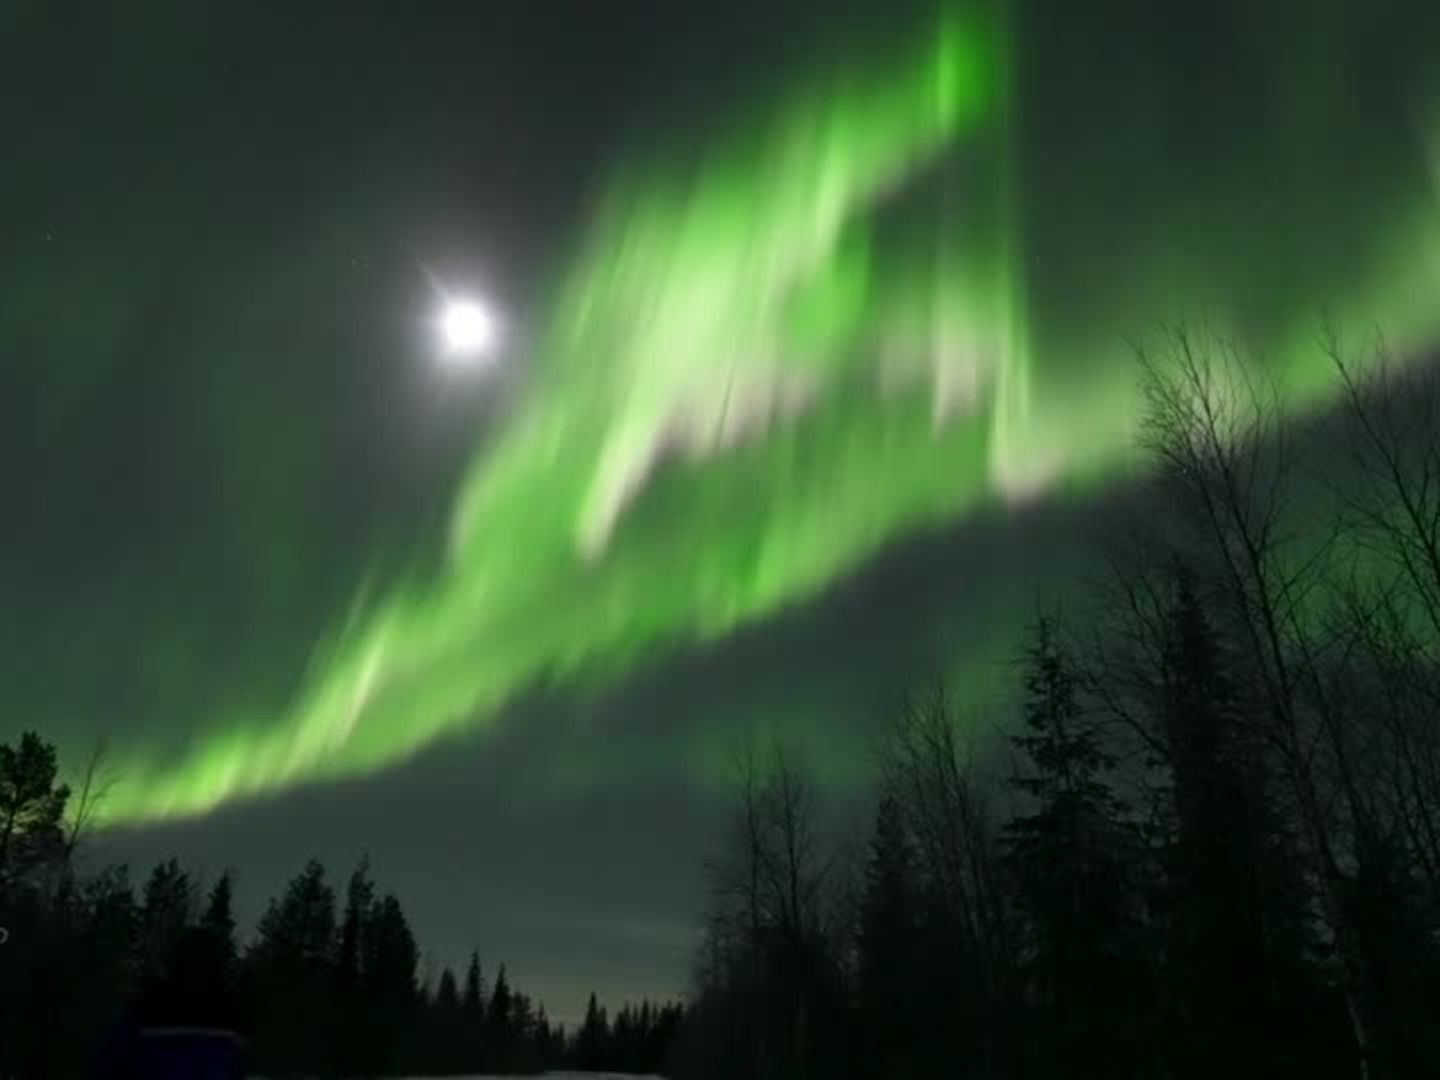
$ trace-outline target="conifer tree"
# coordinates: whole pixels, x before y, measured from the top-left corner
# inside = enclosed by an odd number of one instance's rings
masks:
[[[60,859],[64,851],[63,820],[70,793],[68,786],[58,783],[58,762],[55,747],[41,739],[35,732],[24,732],[15,746],[0,743],[0,900],[39,869]]]
[[[589,998],[584,1019],[576,1039],[576,1055],[577,1065],[581,1070],[598,1071],[606,1067],[607,1046],[610,1034],[606,1012],[598,1003],[596,995],[592,992]]]
[[[461,1003],[462,1021],[464,1032],[466,1069],[478,1073],[486,1071],[486,1008],[487,1004],[483,974],[477,950],[472,949],[468,960]]]
[[[182,938],[193,917],[194,887],[192,880],[175,859],[171,858],[156,865],[145,883],[140,914],[139,969],[142,980],[152,994],[164,994],[168,989],[165,984],[174,967]]]
[[[287,886],[279,899],[272,899],[257,927],[256,938],[246,961],[250,971],[249,1000],[256,1013],[254,1047],[258,1067],[266,1071],[281,1069],[321,1073],[329,1067],[336,1051],[331,1034],[335,1026],[334,968],[336,957],[335,897],[322,864],[313,858]]]
[[[177,947],[176,968],[171,979],[177,1006],[174,1019],[198,1026],[215,1027],[233,1026],[236,1021],[236,963],[235,922],[232,909],[232,883],[228,873],[222,875],[211,889],[204,909],[195,925],[184,930]]]
[[[1137,1039],[1138,1008],[1141,1004],[1143,956],[1138,947],[1138,893],[1133,887],[1133,845],[1108,774],[1115,764],[1082,700],[1080,675],[1048,617],[1040,620],[1025,661],[1024,731],[1012,739],[1028,761],[1028,770],[1011,781],[1030,803],[1029,812],[1016,816],[1007,827],[1008,861],[1016,879],[1019,903],[1030,935],[1026,967],[1031,993],[1040,1000],[1050,1068],[1065,1063],[1072,1076],[1115,1075],[1127,1065],[1125,1045]]]
[[[1179,1007],[1185,1061],[1196,1075],[1210,1075],[1225,1062],[1244,1059],[1264,1068],[1264,1044],[1280,1034],[1275,996],[1294,982],[1304,961],[1306,934],[1298,884],[1281,832],[1267,805],[1263,747],[1249,738],[1239,694],[1227,668],[1222,643],[1201,605],[1196,579],[1186,567],[1178,565],[1164,643],[1161,712],[1163,742],[1168,746],[1175,828],[1168,864],[1171,929],[1169,988]]]
[[[486,1036],[488,1067],[494,1072],[509,1072],[513,1051],[512,1009],[513,997],[505,967],[502,963],[498,971],[488,1005],[486,1019]]]
[[[887,794],[878,802],[861,902],[857,965],[859,1004],[866,1018],[864,1036],[869,1064],[882,1075],[888,1074],[912,1042],[911,1033],[906,1030],[906,1020],[911,1011],[907,986],[914,975],[913,961],[916,942],[916,900],[910,849],[898,800]]]

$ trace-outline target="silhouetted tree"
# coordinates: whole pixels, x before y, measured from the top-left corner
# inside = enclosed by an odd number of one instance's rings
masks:
[[[258,924],[255,940],[247,956],[247,988],[254,1033],[253,1051],[259,1069],[270,1074],[300,1072],[318,1075],[331,1069],[336,939],[335,898],[321,863],[312,859],[300,874],[289,883],[279,900],[272,900]]]
[[[55,748],[33,732],[24,732],[15,746],[0,743],[0,900],[6,899],[16,887],[29,881],[33,875],[45,867],[54,865],[64,850],[63,818],[70,791],[67,785],[57,783],[57,758]]]
[[[1297,1066],[1290,1050],[1299,1033],[1286,1016],[1285,1002],[1308,1006],[1302,986],[1308,941],[1304,894],[1290,852],[1290,839],[1271,810],[1264,747],[1256,742],[1222,652],[1222,643],[1200,603],[1194,574],[1179,564],[1164,642],[1159,719],[1171,780],[1174,832],[1166,857],[1171,935],[1168,976],[1183,1035],[1175,1056],[1180,1069],[1199,1078],[1242,1059],[1256,1069],[1285,1071]]]
[[[418,991],[416,974],[419,961],[418,948],[398,900],[387,893],[374,907],[363,932],[361,983],[363,997],[377,1037],[366,1067],[381,1075],[397,1066],[406,1048],[406,1041],[415,1030]]]
[[[592,992],[588,1000],[585,1016],[576,1036],[575,1059],[577,1068],[588,1071],[598,1071],[607,1068],[610,1031],[605,1011],[597,1003],[596,995]]]
[[[374,900],[374,887],[370,878],[368,856],[363,856],[349,878],[346,894],[346,902],[341,925],[337,959],[337,971],[342,989],[353,992],[359,986],[364,931],[369,921]]]
[[[121,1000],[123,988],[128,988],[135,972],[140,912],[125,866],[112,866],[106,868],[89,880],[84,887],[84,905],[88,915],[86,949],[94,965],[94,980],[107,989],[106,997],[113,1001]]]
[[[478,954],[471,953],[462,992],[451,969],[442,970],[433,998],[417,986],[418,949],[400,903],[393,894],[376,899],[366,859],[350,878],[343,920],[337,925],[334,895],[320,862],[313,860],[268,904],[244,957],[237,956],[233,882],[228,872],[214,882],[197,917],[194,878],[172,858],[153,867],[138,903],[124,867],[109,867],[84,880],[67,864],[71,846],[59,841],[65,793],[55,785],[54,750],[31,738],[5,758],[10,772],[7,895],[0,899],[0,924],[9,933],[0,962],[0,1076],[25,1080],[84,1075],[93,1064],[116,1059],[135,1024],[236,1027],[250,1043],[252,1065],[268,1076],[353,1076],[472,1070],[487,1038],[498,1047],[499,1068],[533,1072],[564,1064],[565,1034],[528,995],[513,989],[503,969],[487,1001]],[[677,1021],[655,1038],[673,1039]]]
[[[9,935],[0,958],[0,1055],[0,1072],[41,1075],[53,1042],[68,1043],[67,981],[82,977],[78,969],[84,960],[76,946],[84,921],[77,884],[65,861],[63,821],[70,790],[58,781],[56,749],[32,732],[25,732],[14,745],[0,743],[0,923]]]
[[[1355,870],[1341,885],[1340,901],[1363,961],[1377,1063],[1382,1074],[1403,1075],[1440,1060],[1440,1032],[1415,1008],[1440,993],[1440,960],[1435,929],[1440,922],[1440,694],[1440,386],[1433,364],[1402,370],[1381,340],[1364,371],[1345,358],[1337,333],[1327,330],[1324,346],[1345,391],[1345,412],[1358,481],[1339,490],[1345,518],[1351,525],[1357,566],[1341,592],[1339,629],[1348,649],[1343,662],[1329,669],[1343,681],[1339,694],[1343,715],[1330,728],[1342,788],[1351,807]]]
[[[998,864],[997,837],[987,789],[976,774],[972,742],[961,733],[967,724],[941,685],[926,694],[906,699],[883,735],[880,765],[881,794],[895,799],[912,848],[919,936],[911,979],[928,990],[911,1001],[907,1023],[916,1030],[908,1067],[940,1073],[962,1054],[978,1070],[999,1069],[1012,1052],[1014,1011],[1008,1008],[1015,981],[1011,918]]]
[[[731,846],[725,858],[709,867],[713,896],[708,937],[713,960],[696,1003],[697,1033],[709,1025],[713,1030],[694,1038],[691,1054],[708,1058],[716,1072],[735,1071],[760,1078],[795,1074],[797,1070],[844,1057],[842,1016],[845,994],[840,968],[836,926],[825,889],[833,863],[819,835],[813,789],[790,755],[777,742],[763,760],[748,747],[737,767],[739,795]]]
[[[487,1007],[485,1041],[487,1049],[487,1065],[493,1071],[505,1073],[510,1070],[514,1051],[513,1030],[513,998],[504,964],[498,970]]]
[[[171,1021],[198,1026],[221,1028],[233,1027],[237,1022],[235,924],[232,909],[232,883],[228,872],[220,877],[210,891],[205,908],[197,923],[185,928],[177,942],[175,968],[168,979],[173,1003]]]
[[[362,985],[362,966],[365,937],[374,904],[374,887],[370,872],[368,856],[362,856],[347,881],[344,906],[335,947],[335,995],[339,1014],[334,1043],[334,1055],[337,1069],[344,1075],[360,1075],[373,1055],[377,1032],[369,1021],[370,1007]]]
[[[1081,680],[1050,619],[1041,618],[1026,658],[1024,731],[1012,738],[1027,759],[1028,770],[1011,781],[1029,799],[1034,809],[1016,816],[1006,827],[1007,857],[1017,884],[1017,900],[1029,930],[1026,964],[1029,986],[1038,1003],[1043,1042],[1053,1057],[1046,1068],[1065,1066],[1071,1076],[1115,1076],[1139,1071],[1140,1015],[1145,989],[1144,955],[1138,937],[1140,895],[1134,884],[1133,846],[1122,806],[1107,777],[1114,763],[1081,699]]]
[[[537,1006],[534,1028],[534,1037],[535,1057],[538,1062],[537,1071],[552,1071],[560,1066],[564,1060],[564,1044],[563,1033],[549,1019],[543,1004]]]
[[[1352,757],[1353,746],[1321,676],[1327,656],[1314,601],[1331,567],[1332,537],[1327,531],[1286,531],[1285,510],[1297,475],[1294,444],[1284,427],[1276,387],[1259,381],[1232,343],[1199,337],[1180,327],[1169,334],[1163,355],[1140,354],[1146,409],[1143,444],[1160,467],[1185,530],[1175,540],[1211,582],[1254,708],[1257,729],[1284,784],[1313,898],[1335,946],[1334,976],[1344,998],[1362,1080],[1375,1068],[1372,1034],[1377,1016],[1368,959],[1343,897],[1347,889],[1346,862],[1364,858],[1369,816]]]
[[[897,798],[887,793],[878,804],[871,840],[859,921],[857,978],[859,1007],[865,1019],[864,1031],[867,1064],[879,1075],[890,1075],[905,1069],[903,1062],[915,1050],[914,1007],[910,992],[919,955],[918,897],[910,846]]]
[[[537,1016],[535,1007],[528,995],[517,991],[513,996],[510,1040],[511,1044],[510,1071],[519,1074],[531,1074],[539,1072],[542,1066],[536,1039],[536,1024]]]
[[[138,966],[145,1003],[141,1009],[151,1023],[175,1023],[183,1006],[178,966],[181,943],[194,917],[195,889],[189,876],[173,858],[155,865],[145,885],[140,914],[139,961]]]
[[[463,1050],[464,1046],[460,993],[453,971],[448,966],[443,969],[437,984],[434,995],[428,1006],[428,1037],[431,1048],[431,1069],[437,1075],[452,1075],[461,1073],[465,1067]]]
[[[464,1059],[467,1070],[478,1073],[486,1070],[486,1024],[487,1006],[485,986],[478,951],[472,948],[467,966],[461,1003],[462,1020],[464,1032]]]

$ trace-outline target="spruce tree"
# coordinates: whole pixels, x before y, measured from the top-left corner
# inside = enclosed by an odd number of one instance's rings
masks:
[[[246,962],[251,972],[250,1002],[256,1012],[254,1048],[257,1066],[267,1075],[289,1070],[319,1074],[331,1067],[335,1050],[331,1033],[334,1029],[333,995],[336,942],[335,897],[322,864],[313,859],[288,885],[278,900],[272,899],[257,927],[256,939]]]
[[[1060,643],[1054,623],[1042,617],[1025,660],[1024,731],[1012,738],[1027,760],[1028,770],[1011,781],[1030,803],[1029,812],[1017,815],[1006,828],[1007,860],[1016,880],[1019,903],[1029,931],[1026,971],[1031,996],[1040,1002],[1047,1068],[1062,1068],[1073,1076],[1115,1076],[1134,1064],[1127,1046],[1138,1037],[1144,958],[1138,943],[1138,893],[1133,887],[1134,849],[1122,806],[1109,781],[1114,761],[1082,699],[1080,673]]]
[[[430,1005],[432,1048],[428,1057],[438,1075],[457,1075],[464,1070],[464,1048],[460,993],[453,971],[448,966],[443,969]]]
[[[387,894],[374,904],[362,930],[361,975],[362,997],[371,1017],[373,1046],[366,1059],[367,1067],[382,1073],[398,1066],[416,1029],[419,1001],[418,979],[419,950],[400,903],[394,895]]]
[[[176,988],[171,983],[182,939],[193,918],[194,886],[189,874],[182,869],[177,860],[171,858],[156,865],[145,883],[140,914],[139,962],[138,967],[150,1007],[166,1012],[172,1010]]]
[[[234,1027],[237,1021],[235,994],[236,990],[236,952],[231,879],[228,873],[222,875],[211,889],[199,920],[182,934],[176,952],[176,968],[170,980],[175,992],[177,1007],[172,1021],[208,1027]]]
[[[335,993],[339,1022],[335,1035],[336,1056],[341,1072],[353,1074],[367,1067],[377,1035],[370,1018],[374,1007],[365,994],[362,982],[366,932],[375,902],[368,855],[362,855],[347,882],[345,905],[336,944]]]
[[[465,1042],[465,1063],[467,1070],[477,1073],[486,1072],[486,1000],[483,974],[477,950],[472,949],[467,966],[461,1004],[462,1020]]]
[[[205,909],[198,925],[208,935],[215,952],[215,963],[224,970],[233,965],[236,952],[235,941],[236,926],[233,911],[233,884],[229,872],[222,874],[210,891]]]
[[[499,968],[491,994],[486,1017],[486,1035],[488,1066],[492,1071],[503,1073],[510,1070],[513,1051],[513,1018],[512,1014],[513,994],[509,984],[506,970],[503,964]]]
[[[584,1019],[576,1040],[576,1063],[578,1068],[584,1071],[598,1071],[605,1068],[610,1032],[605,1010],[598,1003],[596,996],[592,991],[589,998]]]
[[[369,919],[374,901],[374,887],[370,878],[368,856],[363,856],[352,874],[347,885],[346,900],[338,945],[337,971],[342,991],[353,990],[359,982],[364,929]]]
[[[912,1007],[907,990],[913,975],[916,941],[916,902],[911,853],[898,800],[887,794],[878,804],[871,840],[860,913],[857,965],[858,991],[867,1060],[880,1076],[899,1068],[899,1061],[914,1041],[905,1026]]]
[[[1303,1038],[1285,1017],[1284,1001],[1303,1003],[1308,932],[1302,881],[1290,840],[1271,805],[1264,747],[1253,736],[1222,639],[1204,610],[1196,578],[1184,565],[1177,565],[1164,642],[1159,734],[1168,749],[1174,829],[1167,857],[1170,934],[1167,984],[1177,1012],[1178,1058],[1197,1076],[1208,1076],[1228,1062],[1245,1059],[1259,1069],[1285,1070],[1295,1064],[1281,1044],[1301,1045]]]

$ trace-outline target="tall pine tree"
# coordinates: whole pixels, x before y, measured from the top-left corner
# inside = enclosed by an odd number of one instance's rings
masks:
[[[1230,1062],[1244,1060],[1265,1071],[1287,1071],[1297,1067],[1292,1048],[1305,1043],[1296,1021],[1312,1011],[1303,984],[1309,933],[1303,886],[1292,843],[1272,806],[1264,746],[1253,735],[1221,638],[1204,611],[1196,578],[1184,565],[1176,565],[1163,647],[1158,735],[1168,751],[1174,826],[1166,861],[1170,922],[1167,987],[1177,1014],[1177,1069],[1207,1077]]]
[[[477,950],[472,949],[468,961],[462,995],[461,1008],[465,1045],[465,1064],[468,1071],[478,1073],[486,1071],[486,996],[483,974]]]
[[[256,939],[247,958],[249,1003],[255,1014],[253,1047],[257,1066],[266,1075],[290,1070],[321,1074],[331,1066],[335,1050],[331,1034],[336,1024],[333,993],[336,937],[335,895],[318,860],[312,859],[288,885],[279,900],[272,900],[257,927]]]
[[[396,1067],[407,1050],[416,1028],[419,999],[417,972],[419,961],[418,947],[398,899],[389,893],[374,905],[364,926],[361,965],[362,997],[371,1020],[374,1038],[366,1067],[381,1073]]]
[[[915,1044],[907,1021],[915,1014],[908,983],[913,979],[917,945],[917,900],[910,846],[898,800],[887,794],[878,804],[870,846],[859,920],[857,968],[859,1004],[865,1018],[863,1029],[867,1060],[876,1075],[890,1075],[903,1068],[901,1062]]]
[[[510,1071],[513,1052],[513,994],[508,981],[506,970],[502,963],[498,971],[488,1005],[486,1019],[486,1038],[488,1066],[492,1071],[504,1073]]]
[[[1017,815],[1006,828],[1007,857],[1017,885],[1017,898],[1029,930],[1026,970],[1030,993],[1041,1009],[1039,1050],[1050,1059],[1044,1066],[1075,1076],[1119,1076],[1138,1067],[1134,1046],[1140,1035],[1144,958],[1138,938],[1138,892],[1134,889],[1135,849],[1109,775],[1115,763],[1082,700],[1080,672],[1064,649],[1052,620],[1041,618],[1025,660],[1024,731],[1012,739],[1028,762],[1028,769],[1011,781],[1029,803],[1029,812]]]
[[[194,883],[174,858],[156,864],[145,884],[140,914],[137,967],[140,985],[140,1014],[145,1022],[153,1024],[172,1024],[185,1021],[189,1005],[184,984],[183,953],[194,914]]]
[[[236,1026],[236,953],[231,876],[227,872],[219,878],[209,892],[205,907],[196,924],[185,931],[178,946],[176,968],[173,978],[178,1006],[174,1020],[198,1026],[223,1028]]]
[[[596,996],[592,991],[589,997],[584,1019],[576,1038],[576,1063],[578,1068],[584,1071],[599,1071],[607,1067],[607,1061],[610,1036],[609,1024],[605,1010],[598,1004]]]

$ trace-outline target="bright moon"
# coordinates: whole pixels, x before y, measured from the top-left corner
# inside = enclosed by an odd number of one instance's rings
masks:
[[[483,359],[491,352],[496,342],[498,329],[494,315],[489,309],[472,300],[454,300],[447,304],[442,314],[441,329],[447,351],[451,356],[473,359]]]

